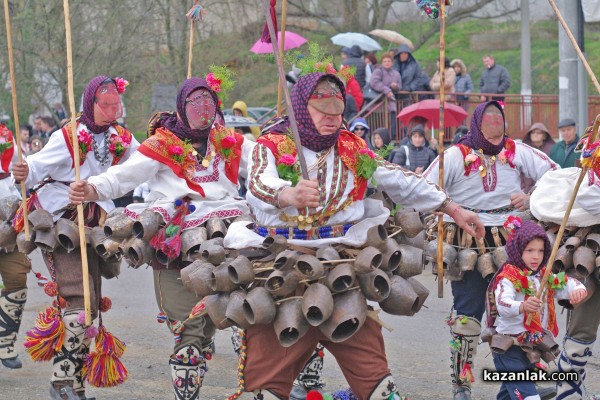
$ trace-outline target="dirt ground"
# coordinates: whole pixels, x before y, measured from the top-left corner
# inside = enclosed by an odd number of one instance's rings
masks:
[[[113,307],[104,317],[105,326],[113,333],[128,344],[123,360],[129,371],[129,379],[121,386],[105,389],[90,388],[87,396],[94,396],[98,399],[172,399],[168,366],[168,358],[172,350],[172,336],[166,327],[156,322],[157,307],[154,296],[151,271],[146,269],[133,270],[123,265],[121,277],[104,282],[104,294],[112,299]],[[418,279],[430,289],[431,293],[422,311],[413,317],[398,317],[382,314],[382,319],[394,328],[393,332],[384,331],[388,358],[390,367],[402,394],[413,400],[450,399],[449,331],[445,321],[451,306],[451,296],[449,283],[444,286],[444,298],[437,298],[437,283],[427,268]],[[31,273],[29,283],[29,297],[17,345],[25,368],[18,370],[9,370],[0,366],[0,400],[29,399],[47,399],[51,367],[50,363],[33,363],[22,348],[23,333],[32,327],[37,313],[49,303],[50,299],[35,283],[35,277]],[[216,337],[217,352],[211,361],[201,394],[202,399],[225,399],[235,391],[237,384],[237,358],[230,343],[231,332],[221,330]],[[495,398],[499,385],[481,382],[481,368],[492,368],[493,364],[488,346],[482,343],[477,354],[475,371],[477,381],[474,386],[473,399],[488,400]],[[328,391],[348,387],[331,354],[326,354],[324,375]],[[594,355],[588,365],[588,389],[592,392],[600,393],[599,360]],[[32,259],[35,270],[47,275],[47,271],[39,254],[33,253]],[[565,314],[559,314],[559,325],[563,330]],[[243,399],[253,398],[246,394]]]

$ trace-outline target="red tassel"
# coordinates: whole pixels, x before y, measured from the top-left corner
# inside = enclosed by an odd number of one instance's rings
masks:
[[[275,6],[276,4],[276,0],[270,0],[270,13],[271,19],[273,22],[274,30],[276,33],[278,32],[277,17]],[[268,23],[265,23],[262,34],[260,40],[265,43],[271,43],[272,41],[269,31],[268,27]]]
[[[168,238],[164,241],[160,247],[160,250],[170,259],[174,259],[178,257],[180,253],[181,249],[181,243],[180,234],[175,235],[175,236]]]
[[[462,369],[459,375],[459,379],[463,382],[471,382],[471,383],[475,381],[474,378],[471,368],[471,365],[467,362],[464,367]]]
[[[165,227],[163,227],[153,236],[150,242],[150,244],[154,249],[159,250],[166,237]]]

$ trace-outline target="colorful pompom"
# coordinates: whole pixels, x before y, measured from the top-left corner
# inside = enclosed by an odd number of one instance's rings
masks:
[[[181,334],[174,334],[174,340],[175,344],[179,344],[181,342],[182,338]]]
[[[93,325],[91,325],[86,329],[85,334],[86,338],[95,338],[98,334],[99,332],[97,327]]]
[[[44,286],[44,291],[48,296],[53,297],[57,296],[58,294],[58,286],[56,282],[50,281],[51,282],[47,282]]]
[[[99,309],[101,312],[105,312],[109,311],[112,307],[112,302],[110,298],[108,297],[102,297],[102,298],[99,305]]]
[[[159,313],[156,318],[157,322],[160,323],[164,323],[166,322],[168,318],[166,314],[163,312],[159,312]]]
[[[24,345],[26,349],[33,361],[47,361],[52,359],[62,346],[64,338],[64,325],[59,310],[53,307],[47,307],[44,311],[40,312],[36,320],[34,328],[26,333],[25,338]]]
[[[191,204],[188,207],[189,213],[191,213],[195,212],[196,208],[195,205]]]
[[[94,352],[89,354],[84,363],[82,373],[89,383],[97,387],[111,387],[123,383],[127,378],[128,374],[127,370],[119,359],[123,354],[126,348],[125,343],[106,331],[105,327],[101,326],[98,330],[95,340],[95,348]]]
[[[175,206],[178,207],[180,207],[181,206],[183,202],[182,199],[177,199],[175,202]]]

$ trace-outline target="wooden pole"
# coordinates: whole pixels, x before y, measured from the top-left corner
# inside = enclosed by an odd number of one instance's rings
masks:
[[[286,101],[289,121],[293,136],[294,141],[297,149],[297,154],[301,169],[303,179],[309,179],[307,164],[303,156],[301,149],[301,143],[298,131],[297,123],[291,101],[289,92],[287,85],[283,85],[282,88]],[[277,32],[275,31],[273,22],[271,19],[269,4],[269,0],[263,0],[264,11],[268,28],[272,43],[273,51],[277,67],[280,82],[285,82],[285,74],[282,59],[279,54],[277,42]]]
[[[67,68],[68,88],[67,93],[69,98],[71,131],[72,135],[73,149],[79,149],[77,134],[77,129],[76,110],[74,94],[72,45],[71,32],[69,0],[63,0],[66,39],[67,59]],[[82,266],[84,301],[85,325],[90,326],[92,322],[91,315],[91,310],[89,278],[86,238],[85,236],[83,204],[77,204],[78,225],[79,231]],[[80,162],[79,151],[73,151],[75,174],[75,181],[80,181]]]
[[[13,53],[9,6],[8,0],[4,0],[4,6],[7,35],[8,54],[11,85],[12,105],[13,109],[14,129],[15,141],[13,145],[17,147],[18,160],[20,164],[23,160],[23,157],[21,145],[21,139],[17,97],[16,82]],[[28,216],[27,197],[25,183],[21,181],[20,185],[22,202],[24,225],[24,229],[26,240],[30,239]]]
[[[440,56],[439,60],[440,88],[440,112],[439,119],[438,142],[439,166],[439,185],[443,190],[444,184],[444,142],[445,124],[444,120],[445,102],[445,1],[440,1],[440,8],[441,25],[440,36]],[[444,275],[443,264],[443,235],[444,231],[443,218],[441,215],[438,221],[437,264],[438,286],[438,298],[443,298],[443,279]]]
[[[548,278],[550,275],[555,258],[575,200],[580,186],[587,172],[587,168],[582,168],[581,172],[576,183],[567,208],[561,222],[561,225],[557,234],[550,257],[548,261],[546,271],[536,294],[536,298],[541,298],[543,293],[546,288]],[[600,85],[594,73],[588,63],[570,29],[566,23],[554,1],[555,0],[548,0],[554,12],[570,40],[579,58],[583,64],[598,92],[600,93]],[[600,115],[597,115],[594,124],[593,129],[588,140],[591,144],[596,140],[600,126]],[[525,325],[530,325],[533,314],[529,314]]]
[[[192,19],[190,20],[189,41],[188,63],[187,78],[188,79],[192,77],[192,67],[193,53],[194,31],[194,20]]]
[[[280,30],[281,30],[280,53],[280,58],[284,59],[283,58],[285,49],[285,38],[286,26],[287,4],[287,0],[283,0],[282,5],[282,16]],[[287,82],[279,80],[278,90],[277,107],[277,117],[281,116],[282,112],[283,85]]]

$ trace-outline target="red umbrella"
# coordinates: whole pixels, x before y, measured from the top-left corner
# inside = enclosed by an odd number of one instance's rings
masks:
[[[439,128],[440,110],[440,99],[432,99],[430,100],[423,100],[404,108],[399,112],[398,117],[404,125],[408,125],[411,119],[415,117],[421,117],[427,119],[428,128],[432,126],[437,129]],[[468,115],[466,111],[462,107],[446,102],[445,103],[444,123],[446,127],[456,127],[460,126]]]
[[[285,30],[285,46],[284,50],[287,50],[299,47],[307,42],[307,39],[296,33]],[[258,40],[252,47],[249,51],[259,54],[267,54],[273,52],[272,43],[265,43]],[[278,32],[278,44],[281,40],[281,32]]]

